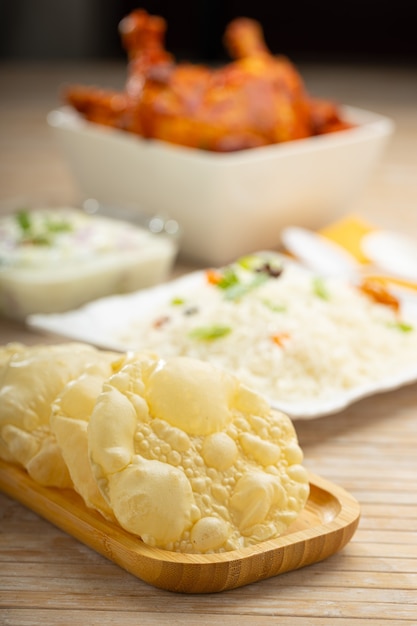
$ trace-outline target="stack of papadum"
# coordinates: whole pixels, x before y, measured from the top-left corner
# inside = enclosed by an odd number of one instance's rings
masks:
[[[102,351],[80,343],[67,343],[63,345],[26,347],[18,343],[0,347],[0,459],[23,467],[34,481],[48,487],[76,489],[86,504],[151,546],[179,552],[209,553],[237,549],[279,536],[298,516],[305,506],[309,492],[308,476],[293,425],[287,416],[272,410],[263,397],[241,384],[235,376],[205,362],[182,357],[163,360],[152,354],[118,353]]]

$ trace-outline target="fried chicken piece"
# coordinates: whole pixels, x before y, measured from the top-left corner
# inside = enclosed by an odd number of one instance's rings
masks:
[[[336,104],[311,99],[295,66],[284,56],[273,56],[265,43],[260,23],[247,18],[237,18],[228,25],[224,37],[224,43],[233,60],[224,66],[212,69],[203,65],[177,62],[164,47],[166,24],[162,17],[151,16],[141,8],[122,19],[119,28],[128,59],[128,68],[125,92],[120,94],[76,86],[66,91],[63,98],[89,120],[112,125],[143,136],[185,146],[219,152],[228,152],[273,144],[338,130],[348,126],[340,118]]]
[[[149,68],[159,66],[163,67],[173,65],[174,61],[173,56],[164,49],[164,41],[166,26],[165,20],[161,17],[148,15],[146,11],[139,9],[132,12],[121,21],[119,25],[120,36],[128,57],[127,77],[124,91],[107,90],[96,86],[70,85],[63,90],[62,96],[64,101],[73,107],[88,120],[94,122],[119,128],[142,134],[141,125],[132,116],[137,101],[141,96],[147,73]]]
[[[144,9],[136,9],[120,21],[119,30],[123,46],[128,56],[128,74],[126,84],[126,92],[130,98],[135,99],[140,97],[149,69],[157,67],[168,67],[174,65],[174,56],[165,50],[164,43],[166,28],[166,22],[162,17],[149,15]]]
[[[144,136],[151,137],[178,144],[215,151],[229,151],[255,147],[310,136],[311,132],[308,99],[301,79],[290,61],[284,57],[274,58],[266,47],[259,24],[252,20],[241,18],[231,23],[225,34],[225,42],[232,54],[240,56],[236,60],[218,69],[188,64],[170,65],[162,71],[154,66],[148,70],[141,97],[137,103],[135,117],[142,121]]]
[[[124,119],[129,105],[129,99],[125,93],[112,90],[107,90],[97,87],[90,87],[82,85],[72,85],[64,90],[63,95],[65,101],[73,107],[89,121],[108,126],[123,128],[125,125]]]
[[[316,99],[310,98],[310,112],[312,135],[321,135],[352,128],[352,124],[342,119],[340,116],[339,108],[337,104],[328,100]]]

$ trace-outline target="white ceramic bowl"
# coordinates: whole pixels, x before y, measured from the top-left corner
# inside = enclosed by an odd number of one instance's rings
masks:
[[[161,214],[177,221],[181,228],[180,255],[205,264],[221,265],[251,251],[274,248],[279,244],[281,228],[291,225],[317,228],[343,214],[360,194],[374,169],[394,128],[391,119],[353,107],[342,107],[343,117],[357,124],[356,128],[288,143],[223,154],[201,151],[141,138],[129,133],[87,122],[71,109],[64,107],[49,113],[48,120],[63,150],[83,196],[114,207],[121,207],[139,215]]]

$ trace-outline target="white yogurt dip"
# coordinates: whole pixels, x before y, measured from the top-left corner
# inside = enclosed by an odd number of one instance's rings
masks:
[[[144,229],[123,221],[87,214],[75,208],[21,210],[0,218],[0,312],[8,316],[24,319],[28,314],[59,312],[77,307],[91,300],[116,293],[124,293],[153,285],[165,279],[171,267],[177,248],[175,240],[162,235],[156,235]]]

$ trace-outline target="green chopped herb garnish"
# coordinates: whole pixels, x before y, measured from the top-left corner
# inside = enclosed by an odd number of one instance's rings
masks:
[[[410,324],[403,322],[397,321],[399,322],[392,322],[387,325],[402,332],[410,332],[414,330],[413,326]]]
[[[216,339],[223,337],[227,335],[231,332],[231,328],[227,326],[221,325],[214,325],[206,327],[197,327],[191,330],[188,335],[192,338],[202,340],[208,341]]]
[[[29,212],[25,210],[20,210],[16,215],[16,219],[18,224],[23,232],[26,233],[30,231],[31,229],[31,221]]]
[[[230,287],[239,283],[239,278],[233,268],[230,267],[226,267],[220,279],[217,283],[217,287],[224,290],[230,288]]]
[[[273,278],[280,276],[283,270],[283,266],[280,260],[274,262],[272,259],[267,259],[254,255],[248,255],[238,259],[237,264],[244,269],[250,271],[260,273],[264,273]]]
[[[266,282],[270,277],[277,278],[282,272],[282,265],[276,266],[255,255],[249,255],[240,258],[235,264],[224,267],[218,280],[212,282],[215,286],[223,291],[227,300],[237,300]],[[237,267],[247,270],[247,274],[236,271]]]
[[[241,267],[246,270],[253,271],[257,269],[260,265],[262,263],[262,259],[261,258],[255,255],[248,255],[238,259],[236,263]]]
[[[173,297],[171,301],[171,305],[175,306],[179,306],[185,303],[185,301],[183,298],[179,297]]]
[[[22,209],[15,216],[21,231],[21,238],[20,240],[22,244],[43,245],[52,245],[54,234],[62,232],[68,232],[73,229],[71,223],[68,221],[60,219],[54,219],[50,217],[45,217],[43,220],[36,223],[32,218],[29,211]]]
[[[66,232],[70,232],[72,229],[70,222],[63,220],[54,220],[47,217],[44,224],[46,230],[51,233]]]
[[[225,298],[228,300],[237,300],[244,296],[248,293],[257,288],[268,280],[268,275],[261,273],[255,275],[251,281],[244,283],[233,284],[225,290]]]
[[[324,281],[323,278],[319,277],[315,277],[313,280],[313,293],[318,297],[324,300],[328,300],[330,299],[330,295],[328,291]]]

